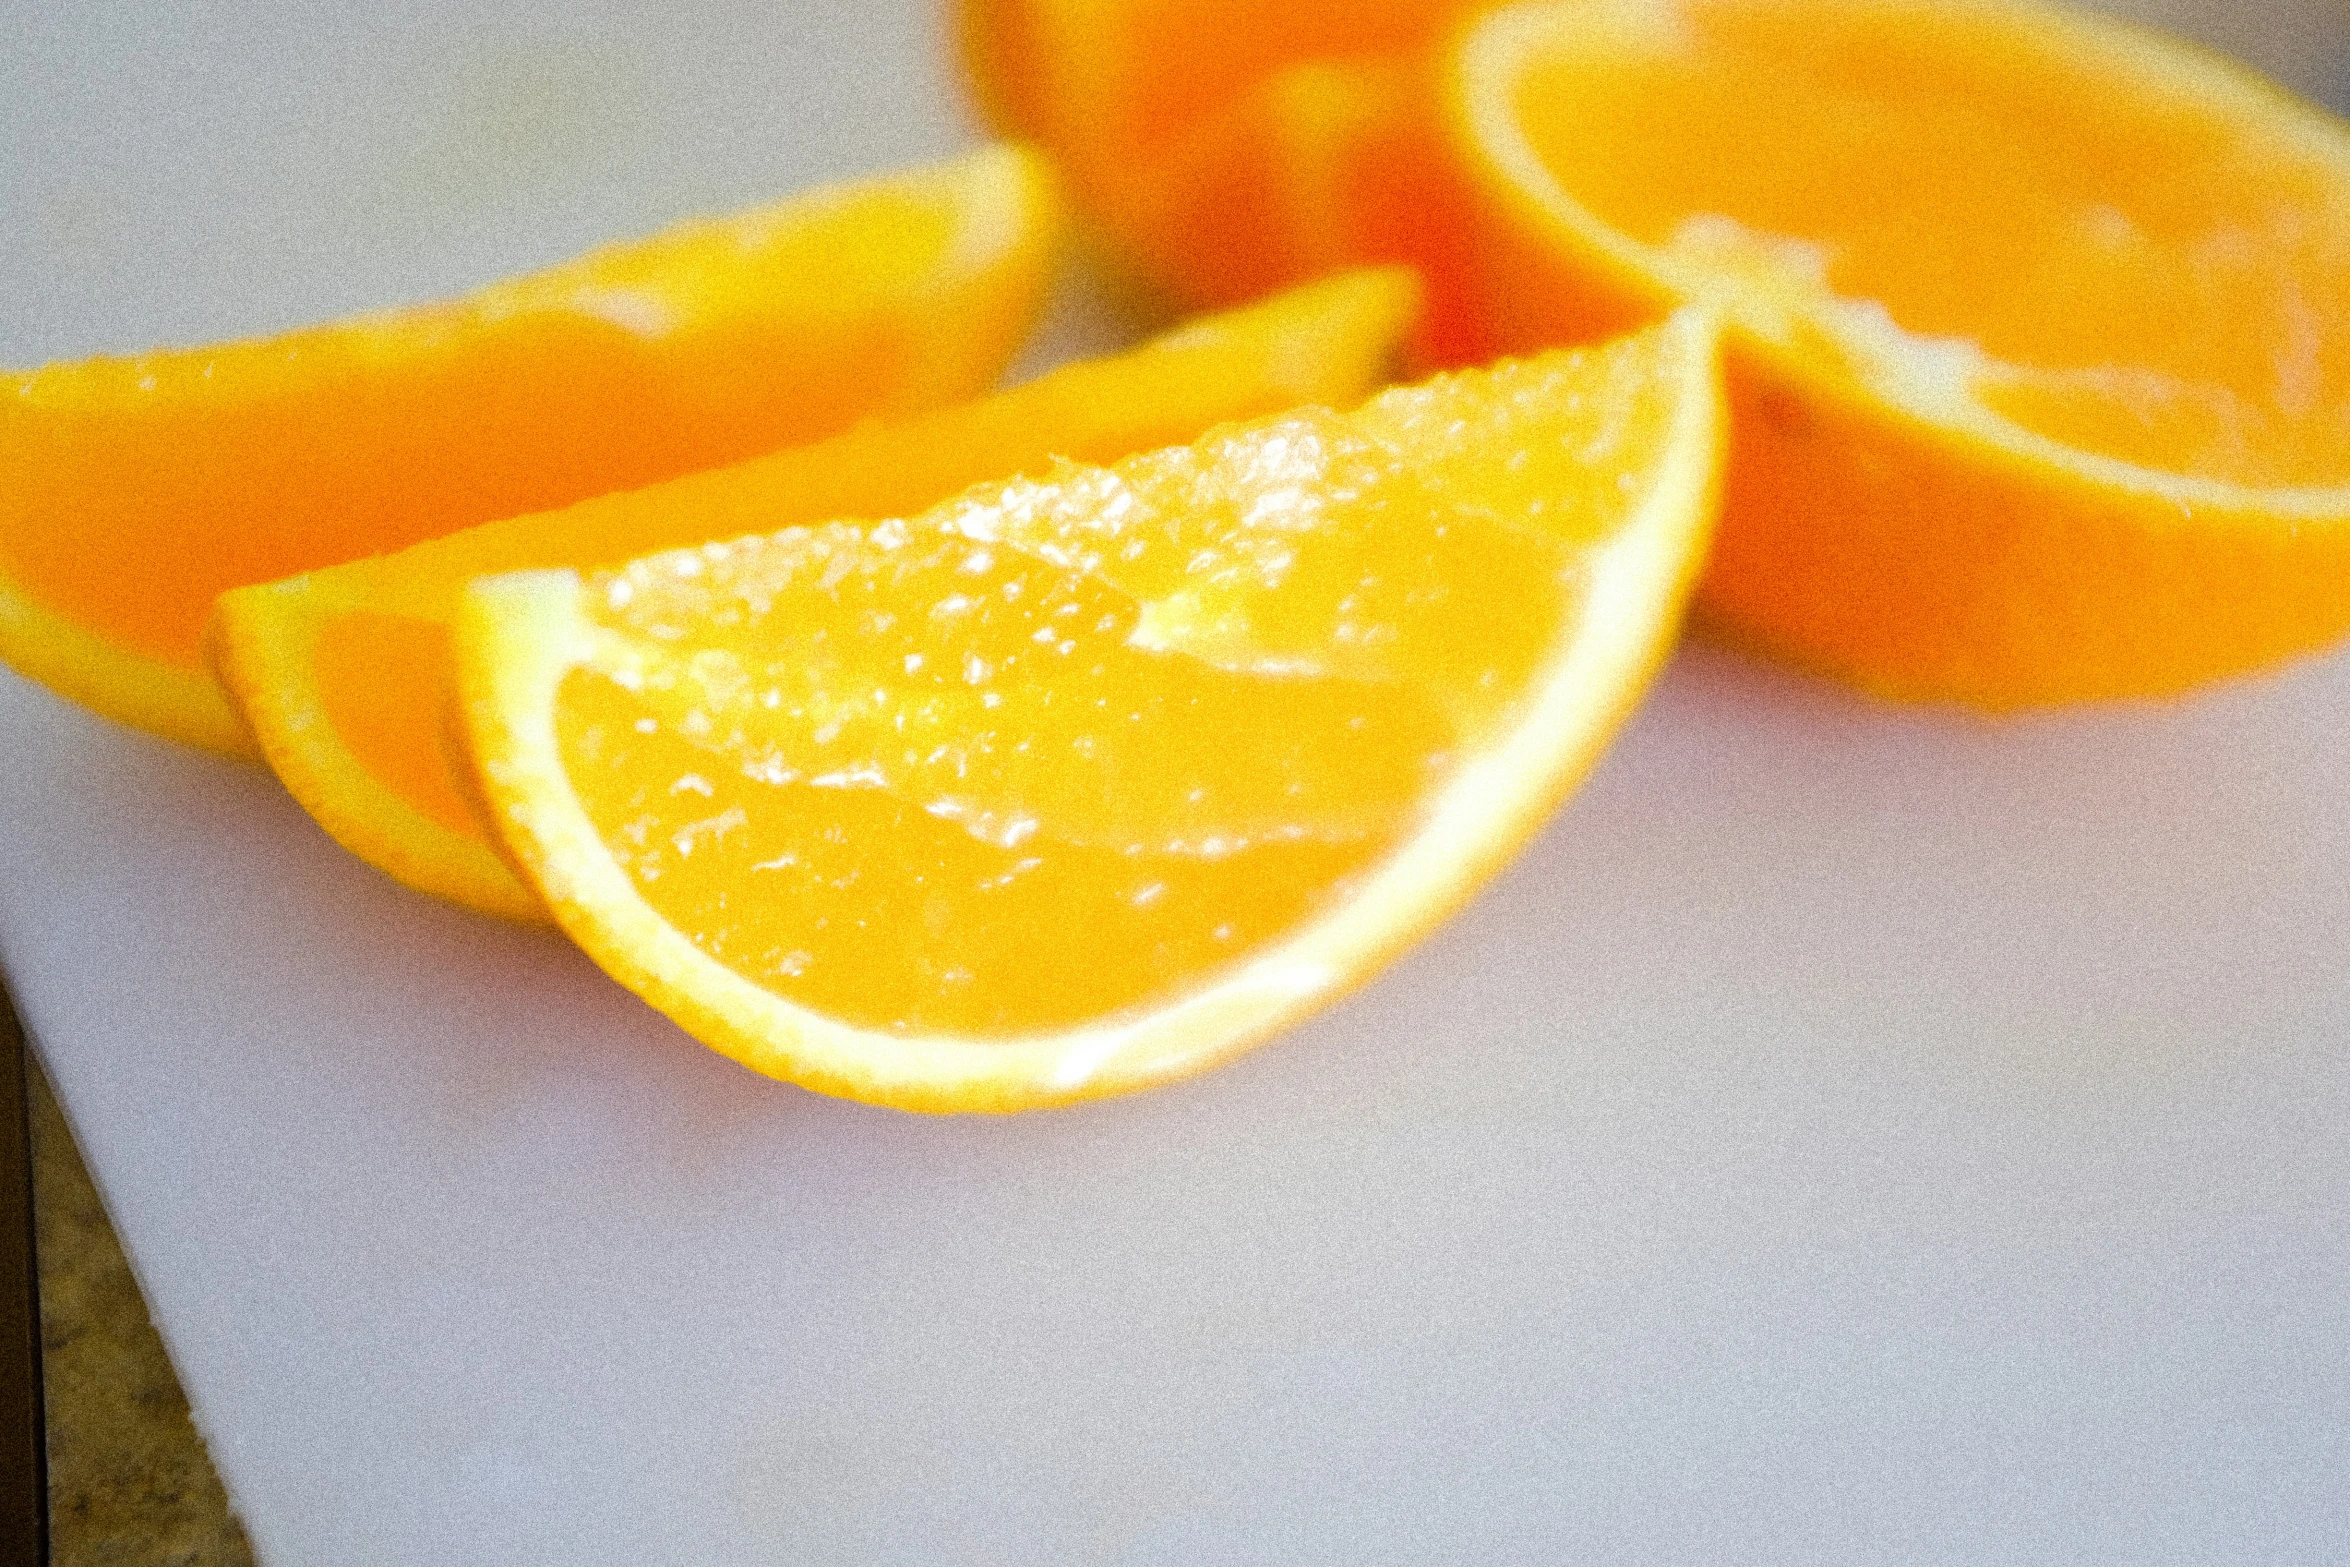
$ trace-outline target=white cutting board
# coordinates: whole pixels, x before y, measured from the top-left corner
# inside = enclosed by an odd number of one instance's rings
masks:
[[[1210,1079],[1131,1100],[1008,1121],[924,1120],[827,1101],[749,1075],[694,1046],[559,943],[429,904],[340,855],[265,777],[128,734],[0,676],[0,951],[255,1544],[271,1567],[733,1564],[2342,1563],[2350,1546],[2350,657],[2185,702],[1995,724],[1888,708],[1702,649],[1684,656],[1579,800],[1470,912],[1358,998]],[[643,4],[0,1],[0,363],[250,332],[459,288],[679,216],[948,151],[964,137],[929,16],[910,0],[680,0]],[[2339,81],[2341,12],[2240,1],[2210,25],[2314,92]]]

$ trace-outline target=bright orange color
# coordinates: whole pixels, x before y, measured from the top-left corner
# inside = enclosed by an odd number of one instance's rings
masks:
[[[1512,348],[1603,336],[1698,298],[1725,312],[1735,435],[1721,535],[1700,605],[1722,629],[1884,694],[1996,708],[2174,692],[2328,645],[2350,632],[2350,136],[2342,125],[2212,57],[2118,23],[2007,4],[1922,0],[1609,0],[1499,11],[1479,24],[1452,61],[1451,108],[1477,182],[1485,321]]]
[[[535,572],[475,581],[458,616],[459,689],[480,783],[510,849],[564,928],[606,969],[715,1048],[759,1070],[826,1091],[918,1110],[1004,1110],[1131,1090],[1204,1069],[1353,987],[1460,903],[1538,826],[1594,761],[1666,652],[1709,531],[1723,430],[1712,324],[1694,315],[1636,337],[1386,392],[1350,415],[1310,409],[1215,431],[1196,444],[977,489],[911,520],[827,524],[655,556],[606,572]]]
[[[1391,270],[1339,277],[1244,310],[1190,324],[1115,359],[1071,365],[1020,388],[900,423],[862,428],[821,443],[553,512],[494,522],[401,552],[226,594],[216,609],[215,649],[220,675],[286,786],[342,844],[407,884],[494,915],[543,921],[544,909],[497,855],[462,791],[442,736],[451,689],[446,625],[470,576],[533,567],[610,565],[659,549],[828,518],[903,515],[937,503],[976,481],[1044,471],[1057,456],[1098,463],[1198,435],[1213,425],[1309,403],[1353,404],[1382,381],[1416,313],[1417,286],[1409,273]]]
[[[111,717],[217,750],[251,755],[252,743],[201,662],[199,632],[219,591],[414,543],[476,523],[648,482],[968,396],[993,378],[1025,334],[1049,283],[1062,222],[1056,187],[1036,154],[998,147],[944,166],[804,194],[774,207],[612,248],[448,303],[380,313],[272,339],[0,373],[0,658]]]
[[[1289,4],[1237,6],[1226,0],[960,0],[957,16],[963,62],[981,111],[999,128],[1044,144],[1064,163],[1080,206],[1104,228],[1115,255],[1149,286],[1189,305],[1219,305],[1363,261],[1408,261],[1430,278],[1430,315],[1417,347],[1423,360],[1452,365],[1482,357],[1458,308],[1467,263],[1459,247],[1461,193],[1434,116],[1430,47],[1473,5],[1470,0],[1300,0]]]

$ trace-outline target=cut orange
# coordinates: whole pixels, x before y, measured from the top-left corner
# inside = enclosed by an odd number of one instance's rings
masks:
[[[1007,1110],[1137,1089],[1205,1069],[1359,983],[1468,896],[1544,819],[1591,765],[1666,653],[1708,534],[1723,427],[1711,321],[1692,315],[1600,349],[1562,352],[1384,393],[1350,415],[1310,409],[1215,431],[1194,445],[977,489],[911,520],[832,523],[644,558],[613,571],[516,573],[469,586],[456,637],[465,731],[500,832],[559,922],[605,969],[716,1049],[762,1072],[858,1099],[922,1110]]]
[[[223,680],[288,790],[344,845],[408,885],[496,915],[543,921],[543,908],[494,850],[442,742],[450,688],[447,625],[465,581],[476,574],[534,567],[609,565],[662,548],[843,516],[893,516],[919,511],[980,480],[1043,471],[1057,456],[1098,463],[1198,435],[1215,424],[1311,403],[1352,404],[1380,383],[1414,317],[1417,286],[1409,273],[1393,270],[1351,274],[1183,328],[1121,357],[1069,366],[1020,388],[893,425],[872,426],[741,465],[551,512],[491,523],[396,553],[225,594],[216,608],[215,657]]]
[[[1698,299],[1726,314],[1734,435],[1721,536],[1700,600],[1711,622],[1882,694],[1996,708],[2174,692],[2323,647],[2350,633],[2350,131],[2215,57],[2112,21],[1978,0],[1609,0],[1505,10],[1480,21],[1452,61],[1451,106],[1476,182],[1488,328],[1510,348],[1599,337]]]
[[[387,312],[272,339],[0,373],[0,659],[120,721],[226,752],[251,755],[252,742],[201,662],[200,630],[219,591],[414,543],[476,523],[656,480],[968,396],[992,379],[1026,333],[1050,279],[1061,223],[1056,187],[1034,153],[1000,147],[936,168],[809,193],[779,206],[617,247],[444,304]]]
[[[1459,184],[1437,126],[1430,46],[1472,5],[1469,0],[1382,0],[1237,7],[1224,0],[961,0],[957,15],[963,64],[982,112],[998,127],[1048,146],[1064,163],[1080,206],[1101,225],[1116,259],[1149,286],[1191,306],[1221,304],[1367,260],[1410,262],[1430,279],[1430,313],[1417,347],[1427,362],[1457,365],[1482,356],[1459,306],[1467,267],[1460,248]]]

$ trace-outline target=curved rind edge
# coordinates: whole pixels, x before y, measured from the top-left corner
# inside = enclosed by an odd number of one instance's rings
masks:
[[[1015,1111],[1129,1092],[1190,1075],[1237,1055],[1367,979],[1465,901],[1572,792],[1629,715],[1673,646],[1712,524],[1726,434],[1717,322],[1702,312],[1685,312],[1656,332],[1679,392],[1669,436],[1645,499],[1616,535],[1592,553],[1577,631],[1506,744],[1456,777],[1436,799],[1425,826],[1343,905],[1195,992],[1140,1016],[1038,1038],[990,1040],[903,1036],[849,1026],[780,998],[710,958],[642,901],[566,784],[555,718],[562,679],[593,656],[595,637],[574,572],[521,573],[474,582],[458,614],[456,649],[463,725],[485,797],[502,802],[501,832],[558,923],[609,974],[712,1048],[754,1070],[822,1092],[912,1111]]]

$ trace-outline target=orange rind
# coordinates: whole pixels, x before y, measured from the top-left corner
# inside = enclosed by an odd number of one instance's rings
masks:
[[[1122,276],[1189,308],[1224,305],[1341,268],[1382,261],[1413,265],[1429,279],[1429,310],[1414,348],[1427,365],[1460,365],[1487,356],[1466,329],[1459,184],[1436,116],[1432,48],[1470,7],[1466,0],[1386,0],[1239,8],[1213,0],[961,0],[955,15],[960,56],[976,105],[991,125],[1049,148],[1069,174],[1073,194]]]

